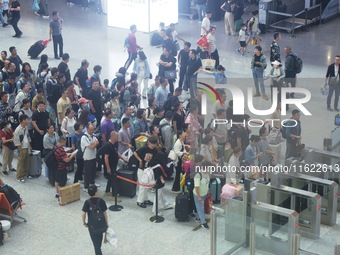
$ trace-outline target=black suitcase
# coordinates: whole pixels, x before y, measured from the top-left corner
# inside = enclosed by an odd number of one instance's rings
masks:
[[[121,196],[124,196],[132,198],[135,197],[136,193],[136,184],[131,183],[126,181],[119,178],[117,178],[118,192]],[[127,170],[118,170],[118,175],[125,178],[130,180],[137,181],[137,174],[135,171]]]
[[[37,58],[38,56],[44,49],[45,48],[42,43],[43,43],[43,40],[40,40],[36,42],[29,48],[28,52],[28,56],[30,56],[32,60],[33,59]]]
[[[189,220],[189,210],[190,200],[190,196],[188,192],[184,192],[184,193],[179,194],[176,196],[175,213],[175,217],[177,218],[178,222],[188,222]]]

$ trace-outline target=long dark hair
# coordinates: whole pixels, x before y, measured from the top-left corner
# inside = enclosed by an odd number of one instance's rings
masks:
[[[139,51],[138,53],[139,59],[141,59],[143,61],[147,59],[146,55],[145,55],[144,51]]]

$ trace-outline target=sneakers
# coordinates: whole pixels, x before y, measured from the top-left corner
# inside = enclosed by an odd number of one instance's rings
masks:
[[[100,187],[100,184],[95,183],[94,185],[98,188]]]
[[[88,189],[87,188],[83,188],[83,191],[86,193],[88,193]]]
[[[326,109],[331,112],[333,112],[333,109],[329,107]]]
[[[18,182],[26,183],[24,182],[27,182],[23,179],[17,179]]]
[[[32,176],[28,175],[30,176],[27,176],[27,179],[32,179]]]
[[[166,204],[163,209],[164,210],[166,210],[173,209],[173,205],[169,204]]]
[[[84,180],[79,180],[78,183],[83,184],[84,184]]]
[[[207,223],[203,223],[205,224],[201,224],[201,227],[207,230],[209,230],[209,227]]]
[[[57,56],[57,57],[54,58],[58,60],[61,58]]]
[[[8,176],[8,172],[6,171],[2,171],[2,174],[6,176]]]
[[[257,92],[257,93],[254,94],[253,97],[260,97],[261,95],[261,94]]]
[[[13,172],[16,172],[16,169],[13,168],[9,171]]]
[[[268,96],[266,95],[262,95],[262,97],[264,100],[268,100]]]
[[[196,217],[196,214],[194,213],[192,213],[188,216],[192,217]]]
[[[199,218],[195,218],[195,222],[199,223],[200,221],[200,219]]]
[[[146,208],[146,205],[143,203],[141,203],[137,202],[137,205],[142,208]]]
[[[149,200],[145,201],[144,200],[144,205],[154,205],[152,204],[154,203]]]
[[[237,52],[241,53],[240,49],[236,49]]]

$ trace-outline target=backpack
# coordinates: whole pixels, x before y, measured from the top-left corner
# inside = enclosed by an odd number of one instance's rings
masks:
[[[158,167],[160,167],[160,164],[156,164],[158,165],[151,167],[147,167],[147,168],[143,170],[141,181],[142,184],[153,184],[155,183],[154,172],[153,170]]]
[[[47,84],[47,94],[48,98],[52,97],[53,93],[53,85],[57,84],[57,82],[55,82],[51,79],[48,80],[46,86]]]
[[[125,38],[124,43],[124,48],[128,49],[130,46],[129,37],[131,36],[129,35]]]
[[[299,73],[301,73],[303,67],[303,63],[302,59],[297,56],[298,55],[293,55],[294,57],[294,72],[298,74]]]
[[[190,175],[191,174],[187,175],[186,182],[186,184],[188,191],[192,192],[194,189],[194,178],[191,178]],[[202,180],[202,173],[200,172],[197,173],[200,175],[200,180]]]
[[[91,200],[89,198],[88,202],[90,203],[91,216],[91,220],[89,220],[89,226],[88,226],[90,230],[93,234],[101,234],[107,231],[107,226],[104,214],[99,205],[100,200],[98,197],[97,200],[96,204],[93,204]]]
[[[77,152],[76,157],[79,158],[83,158],[83,155],[86,149],[86,146],[83,152],[82,150],[81,147],[81,140],[83,136],[86,136],[87,138],[89,137],[85,134],[83,134],[77,142],[76,145]]]
[[[43,76],[41,76],[41,72],[38,76],[37,81],[36,79],[35,84],[37,90],[40,88],[44,89],[43,88],[43,86],[45,82],[45,79],[48,73],[47,73]]]
[[[162,128],[166,126],[170,126],[169,123],[163,123],[163,124],[159,126],[159,135],[161,138],[163,145],[165,140],[163,137],[162,132]]]

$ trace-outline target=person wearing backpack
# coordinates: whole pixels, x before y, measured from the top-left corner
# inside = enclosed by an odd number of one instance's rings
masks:
[[[247,29],[249,33],[248,40],[247,38],[246,44],[246,48],[252,40],[256,40],[256,44],[259,45],[261,40],[258,34],[259,20],[259,12],[260,11],[256,10],[252,12],[253,16],[248,21],[246,25],[247,25]]]
[[[260,46],[255,46],[254,53],[255,53],[252,58],[251,65],[252,72],[256,91],[253,97],[258,97],[262,95],[263,100],[268,100],[268,97],[265,92],[264,81],[264,70],[266,69],[267,65],[266,58],[262,52],[262,47]]]
[[[161,139],[164,145],[166,155],[168,155],[170,151],[173,147],[174,142],[172,126],[173,112],[171,111],[167,111],[165,114],[165,119],[163,119],[161,120],[159,128],[160,130]]]
[[[77,153],[76,158],[77,168],[76,172],[74,176],[74,182],[72,183],[76,183],[78,182],[83,183],[83,174],[84,162],[83,155],[80,144],[81,142],[81,137],[82,137],[84,133],[82,132],[83,128],[83,127],[78,121],[74,126],[75,132],[73,133],[71,138],[72,150],[78,150]]]
[[[103,240],[103,233],[109,228],[107,212],[107,207],[106,203],[103,199],[99,198],[99,194],[98,189],[95,185],[89,185],[88,191],[90,198],[86,200],[83,206],[82,211],[82,218],[83,224],[89,231],[90,236],[94,246],[95,251],[95,255],[102,255],[101,247]],[[87,215],[87,221],[85,220]]]
[[[292,51],[291,46],[286,46],[284,49],[285,55],[286,53],[285,62],[285,69],[284,67],[285,75],[285,82],[287,87],[288,87],[290,83],[291,87],[296,87],[296,73],[297,75],[296,68],[296,57],[294,53]],[[294,98],[294,93],[290,93],[289,95],[288,93],[288,98]]]
[[[128,58],[124,66],[127,71],[133,61],[137,58],[137,52],[138,50],[142,50],[142,46],[141,48],[137,43],[135,33],[137,32],[137,28],[136,25],[131,25],[130,28],[131,33],[129,35],[127,39],[128,41],[129,42],[125,43],[125,47],[127,47],[128,54]]]

